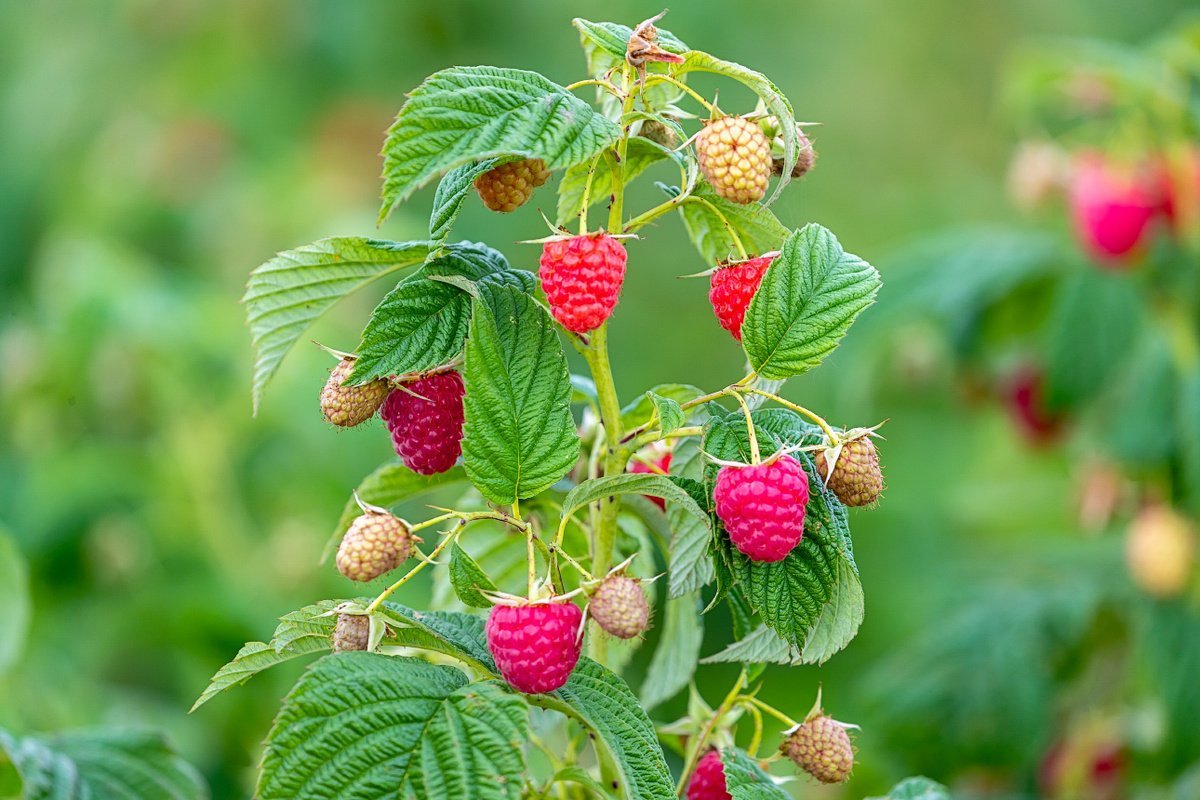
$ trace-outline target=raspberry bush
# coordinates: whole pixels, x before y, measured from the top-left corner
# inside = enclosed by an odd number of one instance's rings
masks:
[[[864,617],[864,594],[853,554],[848,511],[821,473],[848,452],[854,461],[836,486],[862,490],[864,464],[879,465],[857,436],[777,394],[784,381],[819,366],[880,289],[878,272],[817,223],[789,230],[769,208],[793,177],[813,168],[814,153],[787,98],[763,74],[692,48],[654,23],[635,27],[575,20],[590,74],[566,87],[530,71],[492,67],[455,67],[434,73],[409,94],[385,140],[381,222],[420,188],[438,180],[427,239],[400,242],[358,237],[330,238],[280,254],[253,271],[244,300],[255,348],[254,405],[290,347],[339,299],[386,276],[400,279],[372,311],[352,355],[343,355],[321,397],[327,420],[356,425],[378,409],[398,453],[357,486],[330,543],[338,570],[357,582],[385,578],[367,596],[320,600],[283,618],[270,642],[248,644],[215,677],[196,705],[278,663],[332,649],[299,679],[268,736],[256,790],[259,798],[398,796],[508,798],[597,795],[646,800],[688,797],[785,798],[768,768],[799,774],[764,736],[765,719],[796,723],[755,696],[763,664],[821,664],[852,641]],[[747,372],[712,390],[677,384],[653,387],[632,401],[614,386],[606,336],[627,269],[639,270],[638,241],[660,218],[678,214],[699,254],[720,323],[741,340]],[[460,209],[476,197],[497,212],[548,205],[537,189],[558,177],[556,222],[540,239],[536,214],[513,216],[535,225],[522,264],[541,263],[536,276],[488,245],[451,238]],[[701,662],[742,664],[723,700],[711,708],[695,693],[687,718],[656,727],[648,712],[688,688]],[[725,111],[687,85],[694,72],[730,79],[759,96],[758,106]],[[652,166],[678,177],[655,206],[627,209],[626,188]],[[734,608],[734,643],[702,654],[704,612],[724,602]],[[433,608],[410,608],[395,593],[421,572],[434,573]],[[459,500],[413,520],[392,515],[397,505],[432,491]],[[634,687],[621,676],[632,651],[656,646],[647,675]],[[589,374],[571,374],[565,347],[576,349]],[[705,314],[705,288],[693,283],[693,313]],[[821,776],[844,779],[850,768],[840,761]]]

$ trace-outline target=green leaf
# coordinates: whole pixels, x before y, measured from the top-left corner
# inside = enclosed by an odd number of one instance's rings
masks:
[[[580,34],[580,42],[585,54],[589,75],[594,78],[602,78],[615,69],[619,71],[626,59],[627,47],[632,31],[628,26],[607,22],[593,22],[576,17],[572,22]],[[643,92],[642,98],[649,109],[660,109],[669,105],[682,95],[682,90],[668,84],[658,84]],[[658,44],[667,51],[678,54],[686,53],[689,48],[672,33],[662,28],[658,28]],[[608,115],[615,119],[620,113],[620,105],[612,95],[598,88],[596,93],[598,102]],[[645,67],[649,73],[668,73],[668,64],[649,62]]]
[[[953,800],[946,787],[926,777],[919,776],[907,778],[894,786],[886,796],[869,798],[867,800]]]
[[[879,275],[873,267],[857,257],[846,253],[831,232],[817,224],[809,224],[792,235],[767,270],[748,308],[742,330],[744,347],[752,367],[761,376],[768,379],[781,379],[800,374],[818,365],[837,345],[857,316],[873,302],[880,285]]]
[[[680,207],[680,215],[691,240],[705,263],[716,264],[738,256],[731,229],[751,255],[776,251],[790,233],[771,210],[759,203],[740,205],[719,196],[707,182],[699,180],[689,198]]]
[[[423,371],[447,364],[462,352],[471,316],[471,296],[460,288],[442,280],[430,280],[435,277],[461,277],[471,283],[509,271],[508,262],[500,252],[481,244],[463,243],[451,245],[427,263],[423,268],[400,283],[374,310],[362,334],[354,369],[347,381],[356,384],[382,377]]]
[[[443,473],[429,476],[418,474],[409,469],[397,458],[383,464],[364,479],[356,489],[356,493],[363,503],[388,508],[428,492],[466,482],[468,477],[462,467],[456,466]],[[337,524],[326,546],[321,560],[326,561],[337,548],[346,532],[355,519],[363,513],[353,496],[347,500]]]
[[[657,412],[659,432],[664,436],[684,426],[687,420],[686,415],[678,402],[669,398],[663,397],[652,392],[647,393]]]
[[[269,643],[251,642],[242,647],[233,660],[224,666],[212,677],[210,684],[191,707],[191,713],[225,690],[245,683],[260,672],[276,665],[307,654],[328,650],[337,618],[327,613],[336,605],[335,601],[324,601],[284,615]]]
[[[514,287],[482,283],[475,298],[463,372],[466,386],[463,450],[467,475],[479,491],[492,502],[503,504],[538,494],[553,485],[571,469],[579,454],[579,441],[570,408],[571,385],[562,346],[549,316],[537,302]]]
[[[627,430],[636,429],[647,422],[655,408],[655,402],[652,395],[680,404],[688,402],[706,393],[698,387],[688,384],[673,384],[658,384],[648,392],[624,407],[621,412],[622,427]]]
[[[199,772],[177,755],[161,734],[145,731],[105,729],[17,739],[0,730],[0,749],[6,753],[22,780],[24,800],[198,800],[206,800],[210,795]]]
[[[762,99],[769,112],[778,119],[783,137],[785,162],[782,171],[782,175],[767,203],[772,203],[791,179],[791,172],[799,153],[799,139],[795,123],[795,115],[791,104],[774,83],[760,73],[733,62],[723,60],[700,51],[693,50],[686,53],[683,64],[671,65],[670,71],[678,77],[694,71],[715,73],[741,82]]]
[[[689,684],[695,672],[704,632],[700,618],[699,593],[693,592],[666,602],[663,622],[660,628],[660,637],[640,690],[642,706],[649,710],[671,698]]]
[[[480,590],[496,592],[496,586],[473,558],[456,543],[452,549],[448,571],[451,584],[456,594],[465,605],[478,608],[490,608],[493,604]]]
[[[734,748],[723,748],[720,753],[725,772],[727,791],[733,800],[790,800],[790,795],[774,782],[772,778],[759,767],[757,763],[741,750]]]
[[[285,700],[269,736],[256,793],[261,800],[320,798],[365,798],[414,796],[422,800],[451,797],[467,800],[518,800],[524,773],[523,747],[529,737],[526,703],[496,682],[470,683],[460,670],[409,658],[354,652],[321,659],[302,677]]]
[[[709,493],[699,481],[673,475],[672,479],[704,513],[702,517],[697,517],[686,504],[667,499],[667,518],[673,534],[668,555],[668,595],[673,598],[679,598],[690,592],[696,591],[711,582],[715,576],[714,564],[709,556],[713,539],[713,517],[709,510]],[[676,465],[672,460],[672,472]]]
[[[574,783],[582,787],[595,796],[603,799],[608,797],[608,794],[595,778],[584,769],[578,766],[572,765],[558,770],[551,779],[551,783]]]
[[[1200,372],[1194,372],[1181,377],[1177,417],[1177,425],[1181,450],[1181,476],[1184,489],[1183,495],[1187,505],[1195,512],[1200,513]]]
[[[504,162],[501,157],[463,164],[448,172],[439,183],[436,190],[429,224],[430,240],[439,243],[446,240],[455,222],[467,197],[472,193],[475,179]]]
[[[751,663],[762,664],[766,663],[796,665],[804,663],[797,650],[774,631],[761,624],[743,638],[733,642],[720,651],[701,660],[702,664],[721,663]]]
[[[557,223],[564,225],[577,218],[581,213],[588,176],[595,163],[589,198],[589,207],[601,202],[607,202],[612,191],[612,172],[608,160],[603,158],[586,161],[571,167],[565,172],[558,189]],[[646,139],[634,138],[629,141],[627,156],[621,174],[626,186],[636,177],[657,161],[668,158],[677,159],[670,151]]]
[[[388,273],[422,263],[435,246],[430,242],[392,242],[361,238],[345,237],[324,239],[307,246],[281,253],[252,272],[243,299],[255,353],[255,365],[252,396],[256,413],[267,384],[292,346],[307,329],[338,300]]]
[[[621,128],[594,111],[591,106],[537,73],[515,69],[478,66],[449,68],[434,74],[412,92],[389,130],[384,146],[384,189],[380,220],[421,186],[439,174],[471,161],[510,155],[542,159],[551,171],[586,161],[618,140]]]
[[[14,539],[0,527],[0,675],[2,675],[18,661],[23,650],[29,624],[31,611],[27,568]]]
[[[666,476],[647,473],[630,473],[589,479],[573,487],[563,500],[563,518],[567,519],[589,504],[615,495],[634,494],[655,496],[679,505],[685,512],[707,524],[708,516],[690,495]]]
[[[675,797],[673,782],[653,726],[624,681],[605,667],[583,656],[566,686],[554,693],[528,696],[529,703],[559,711],[580,722],[594,734],[597,753],[615,771],[620,795],[631,800],[671,800]],[[487,650],[483,619],[462,613],[416,611],[388,601],[383,606],[397,624],[406,624],[421,630],[438,650],[465,661],[475,668],[492,675],[496,674],[495,665]]]

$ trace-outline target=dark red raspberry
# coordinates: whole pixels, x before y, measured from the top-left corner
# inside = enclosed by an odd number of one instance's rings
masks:
[[[577,333],[586,333],[599,327],[608,319],[616,305],[624,279],[627,257],[625,248],[618,240],[604,233],[551,240],[545,243],[541,258],[539,275],[554,318],[567,330]]]
[[[555,691],[566,683],[581,654],[581,609],[573,603],[548,601],[523,605],[498,605],[493,607],[486,624],[487,645],[503,678],[518,691],[531,694]]]
[[[775,256],[763,256],[721,267],[712,273],[709,298],[719,323],[739,341],[741,341],[741,329],[747,309],[762,280],[767,268]]]
[[[722,467],[717,477],[714,493],[716,512],[739,551],[755,561],[774,562],[784,559],[802,540],[806,505],[809,495],[808,477],[799,463],[788,455],[782,455],[773,461],[758,465]]]
[[[453,466],[460,455],[464,421],[463,399],[465,392],[463,380],[457,372],[448,371],[431,374],[404,384],[390,393],[383,406],[381,415],[391,435],[396,452],[410,469],[420,474],[429,475],[445,472]]]
[[[727,789],[724,767],[718,750],[710,750],[698,762],[689,782],[686,794],[687,800],[733,800]]]
[[[629,473],[640,474],[664,474],[669,472],[672,455],[668,452],[655,462],[657,469],[655,469],[641,461],[633,461],[629,469]],[[665,500],[661,497],[646,495],[647,499],[659,506],[659,508],[665,510]]]

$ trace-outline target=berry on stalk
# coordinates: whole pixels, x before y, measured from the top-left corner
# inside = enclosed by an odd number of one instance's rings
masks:
[[[1089,152],[1079,157],[1075,164],[1069,194],[1071,213],[1076,234],[1084,248],[1104,266],[1120,268],[1129,264],[1142,250],[1152,220],[1163,207],[1162,187],[1158,175],[1143,165],[1123,168],[1101,153]]]
[[[1129,528],[1126,541],[1126,561],[1135,585],[1154,597],[1167,598],[1177,596],[1184,592],[1193,576],[1197,544],[1196,530],[1189,519],[1165,504],[1158,503],[1147,506],[1140,511]]]
[[[548,180],[551,173],[542,159],[522,159],[501,164],[475,178],[474,187],[487,208],[493,211],[504,212],[511,212],[523,205],[531,198],[535,190]]]
[[[741,341],[741,330],[747,309],[759,287],[767,269],[776,256],[767,255],[721,266],[711,274],[709,298],[718,321],[736,340]]]
[[[686,793],[687,800],[731,800],[731,796],[728,792],[724,768],[719,751],[714,749],[709,751],[698,761],[689,782]]]
[[[783,560],[799,543],[803,537],[806,506],[809,496],[808,477],[801,465],[791,456],[781,455],[762,464],[739,466],[723,466],[718,473],[713,494],[717,513],[737,550],[755,561],[774,562]]]
[[[638,580],[615,573],[606,578],[591,596],[589,609],[591,616],[604,631],[620,639],[628,639],[641,635],[649,628],[650,608],[645,594]]]
[[[725,116],[707,123],[697,136],[695,143],[700,170],[718,195],[732,202],[743,205],[759,201],[765,196],[772,169],[770,141],[756,123],[741,117]]]
[[[344,536],[337,552],[335,561],[338,569],[345,577],[358,582],[370,581],[396,568],[409,558],[412,550],[413,536],[408,524],[403,520],[381,509],[370,507],[354,520]]]
[[[811,715],[791,732],[781,745],[781,752],[803,770],[822,783],[832,784],[845,782],[849,777],[854,765],[854,748],[847,730],[847,726],[818,711],[815,715]]]
[[[320,393],[320,407],[325,420],[339,427],[347,428],[356,426],[370,419],[379,409],[387,395],[390,387],[386,380],[377,379],[358,386],[343,385],[354,369],[355,359],[346,355],[331,372],[329,378]]]
[[[406,383],[391,392],[384,403],[381,415],[391,435],[395,450],[408,468],[420,474],[427,475],[442,473],[453,467],[461,453],[464,419],[463,401],[465,388],[461,375],[453,370],[429,374]]]
[[[566,683],[581,654],[581,629],[582,613],[579,607],[570,601],[548,601],[497,605],[492,608],[486,624],[487,646],[504,680],[516,690],[529,694],[544,693],[557,690]]]
[[[627,254],[619,239],[602,232],[569,237],[554,237],[545,241],[540,261],[539,276],[554,318],[568,331],[583,334],[599,328],[611,315],[617,303],[625,275]]]
[[[332,652],[364,651],[368,649],[369,639],[370,617],[363,615],[339,614],[337,619],[332,637]]]
[[[876,447],[868,431],[852,431],[849,439],[841,443],[840,449],[833,447],[821,450],[816,453],[814,461],[818,474],[825,480],[828,487],[846,506],[857,507],[870,505],[876,501],[884,488],[884,481]],[[834,462],[832,474],[828,471],[830,461]]]

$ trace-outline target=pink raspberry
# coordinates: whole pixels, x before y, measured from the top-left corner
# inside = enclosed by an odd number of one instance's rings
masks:
[[[799,543],[803,536],[806,505],[809,495],[808,477],[799,462],[784,454],[773,461],[759,465],[722,467],[717,477],[714,493],[716,512],[737,549],[755,561],[776,562],[784,559]]]
[[[466,392],[463,380],[457,372],[448,371],[430,374],[407,383],[391,392],[384,403],[381,415],[391,435],[396,452],[410,469],[420,474],[429,475],[445,472],[453,466],[460,455],[464,421],[463,398]]]
[[[689,782],[686,794],[687,800],[733,800],[727,789],[724,769],[719,750],[710,750],[698,762]]]
[[[1099,153],[1084,153],[1076,163],[1069,195],[1070,205],[1076,234],[1087,251],[1107,265],[1118,266],[1125,264],[1138,252],[1153,218],[1164,206],[1161,180],[1153,171],[1141,166],[1123,171]]]
[[[655,462],[658,469],[656,470],[641,461],[633,461],[628,472],[635,474],[664,474],[669,472],[672,456],[671,452],[668,452]],[[646,495],[647,499],[654,503],[661,509],[665,511],[665,500],[657,496]]]
[[[518,691],[531,694],[555,691],[566,683],[581,654],[581,631],[582,611],[574,603],[549,601],[522,605],[497,605],[492,608],[486,626],[487,645],[503,678]]]
[[[550,240],[545,243],[541,258],[539,275],[554,318],[567,330],[577,333],[585,333],[600,327],[611,315],[617,303],[625,274],[627,253],[620,241],[605,233]]]
[[[716,316],[721,326],[732,334],[736,340],[741,341],[741,330],[747,308],[758,289],[764,275],[774,256],[763,256],[721,267],[711,274],[709,298]]]

